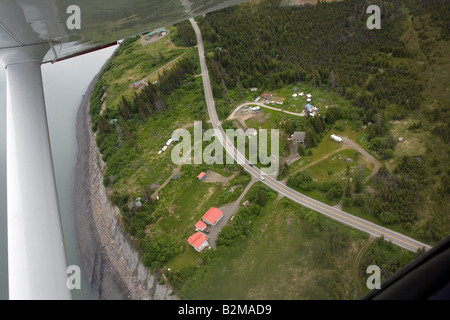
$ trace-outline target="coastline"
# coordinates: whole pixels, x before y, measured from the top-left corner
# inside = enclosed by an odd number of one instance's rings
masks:
[[[122,232],[120,225],[120,213],[118,208],[112,205],[108,198],[106,190],[103,184],[103,173],[106,167],[96,146],[95,134],[91,129],[90,117],[88,113],[90,97],[101,72],[101,70],[93,79],[84,95],[77,112],[76,127],[76,135],[78,147],[77,156],[77,163],[75,167],[75,220],[83,269],[94,293],[101,300],[140,300],[145,299],[166,300],[179,299],[171,294],[172,290],[169,286],[158,284],[159,274],[152,274],[149,268],[143,266],[140,261],[138,253],[134,250],[126,234]]]

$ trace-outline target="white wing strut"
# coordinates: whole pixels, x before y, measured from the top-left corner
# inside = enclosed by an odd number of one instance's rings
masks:
[[[67,266],[63,240],[48,128],[41,72],[41,62],[49,47],[48,43],[30,46],[7,49],[2,54],[3,63],[6,67],[7,91],[7,194],[9,299],[71,299],[71,294],[66,284],[67,277],[66,270]]]

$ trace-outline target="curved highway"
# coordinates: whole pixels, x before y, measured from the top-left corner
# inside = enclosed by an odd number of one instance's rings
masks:
[[[269,187],[275,191],[283,195],[296,203],[311,209],[342,223],[377,237],[382,237],[401,247],[414,252],[423,247],[426,251],[432,247],[406,236],[352,215],[311,198],[304,195],[284,185],[280,182],[267,175],[262,178],[263,173],[249,162],[234,146],[229,140],[221,126],[216,111],[204,54],[204,48],[200,31],[194,19],[191,18],[190,21],[195,31],[197,38],[199,55],[203,78],[203,85],[208,112],[214,129],[219,140],[227,152],[252,175],[258,178]]]

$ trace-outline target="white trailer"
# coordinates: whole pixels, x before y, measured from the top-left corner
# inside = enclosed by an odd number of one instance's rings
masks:
[[[332,140],[339,142],[343,141],[342,140],[342,138],[333,134],[330,136]]]

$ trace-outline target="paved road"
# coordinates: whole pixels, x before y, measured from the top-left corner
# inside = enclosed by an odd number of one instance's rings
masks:
[[[293,201],[301,205],[316,211],[337,221],[368,233],[376,237],[383,237],[395,244],[406,249],[414,252],[421,248],[430,249],[430,246],[378,225],[349,214],[341,210],[334,208],[302,194],[284,185],[272,177],[265,175],[262,182],[275,191]],[[198,48],[203,78],[203,84],[208,112],[217,137],[227,152],[253,176],[261,179],[263,174],[258,168],[251,166],[248,160],[234,148],[234,145],[228,140],[217,116],[215,105],[210,84],[209,76],[205,60],[204,50],[201,33],[194,19],[191,18],[190,21],[194,29],[197,36]]]

